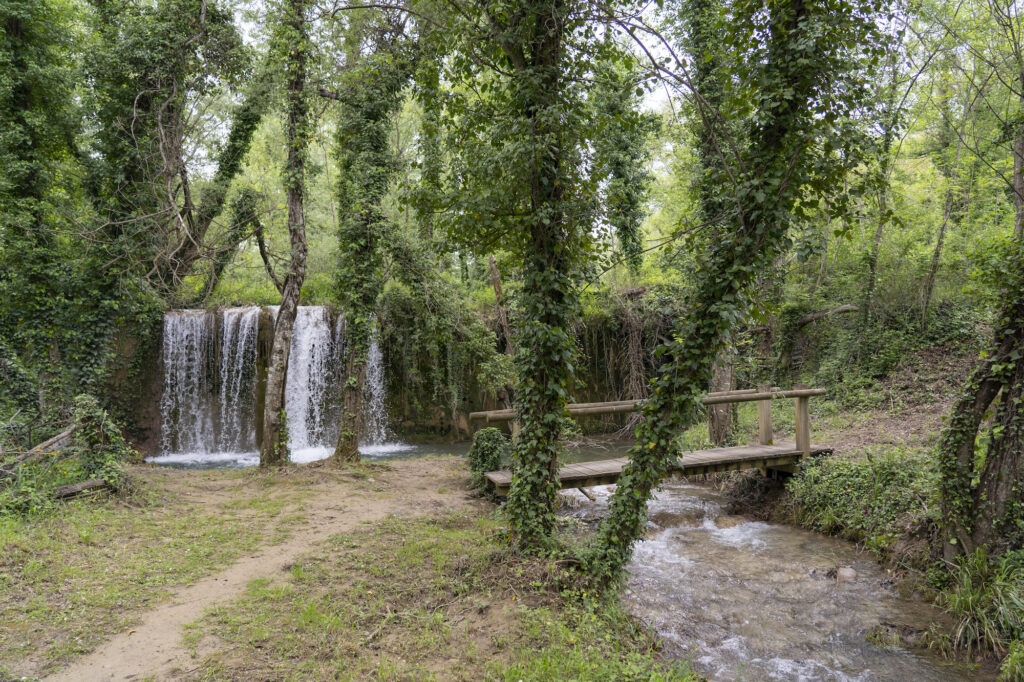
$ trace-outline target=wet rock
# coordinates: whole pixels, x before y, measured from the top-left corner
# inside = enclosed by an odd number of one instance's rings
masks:
[[[920,648],[926,645],[924,638],[925,630],[898,623],[880,623],[869,630],[864,638],[872,644],[881,648],[895,648],[899,647],[912,648]]]
[[[649,517],[649,521],[660,528],[693,527],[699,526],[703,517],[703,512],[699,510],[679,511],[666,511],[653,512]]]
[[[728,529],[742,524],[748,521],[747,519],[741,516],[733,516],[723,515],[725,516],[720,516],[715,519],[715,525],[720,529]]]
[[[836,572],[836,577],[837,581],[854,581],[857,577],[857,572],[853,569],[849,567],[841,567]]]

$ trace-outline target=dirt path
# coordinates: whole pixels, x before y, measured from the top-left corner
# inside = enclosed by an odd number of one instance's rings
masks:
[[[170,599],[142,615],[141,622],[132,629],[118,634],[89,654],[45,679],[54,681],[83,682],[118,680],[167,679],[194,666],[193,659],[183,645],[183,627],[199,618],[206,609],[240,596],[252,579],[273,576],[288,569],[293,562],[330,536],[393,516],[412,517],[453,510],[476,504],[465,488],[466,476],[457,459],[431,458],[391,462],[389,471],[381,471],[362,481],[332,479],[327,482],[326,489],[304,502],[308,523],[298,529],[283,543],[261,549],[219,572],[175,592]]]

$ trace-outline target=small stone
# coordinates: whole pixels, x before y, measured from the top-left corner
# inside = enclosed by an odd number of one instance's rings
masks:
[[[857,577],[857,572],[853,569],[849,567],[843,567],[838,569],[836,573],[836,577],[838,581],[854,581]]]

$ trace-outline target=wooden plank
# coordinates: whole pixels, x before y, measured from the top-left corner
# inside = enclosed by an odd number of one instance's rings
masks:
[[[787,470],[794,470],[806,455],[793,441],[769,446],[760,445],[710,449],[685,453],[671,469],[670,474],[686,476],[742,470],[751,468]],[[627,457],[608,460],[600,460],[568,464],[559,469],[560,488],[588,487],[615,483],[629,461]],[[506,494],[511,484],[511,473],[506,470],[486,473],[486,478],[493,484],[500,495]],[[808,445],[809,454],[817,454],[828,451],[824,446]]]
[[[569,413],[575,415],[608,414],[632,411],[640,407],[646,402],[642,399],[584,403],[571,403],[566,406]],[[766,391],[777,397],[791,397],[792,392],[786,392],[776,387],[769,387],[765,385],[758,389],[738,389],[708,393],[702,400],[707,404],[712,404],[749,401],[751,395],[758,395]],[[472,412],[468,415],[471,420],[478,419],[483,419],[488,422],[495,421],[507,421],[514,418],[515,414],[513,409],[493,410]],[[814,395],[820,395],[826,392],[822,389],[810,389],[821,392]]]
[[[704,405],[710,405],[726,403],[746,402],[776,399],[821,396],[828,392],[824,389],[796,389],[776,392],[760,392],[731,396],[710,396],[703,399]]]
[[[795,417],[796,447],[804,457],[810,456],[810,430],[809,401],[807,397],[798,397],[796,400],[796,408]]]

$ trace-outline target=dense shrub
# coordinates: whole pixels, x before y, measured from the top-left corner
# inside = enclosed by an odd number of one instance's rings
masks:
[[[890,448],[880,452],[870,449],[858,460],[827,458],[815,460],[787,484],[789,494],[782,507],[783,512],[796,522],[819,531],[834,534],[862,543],[883,560],[896,559],[911,562],[915,567],[922,568],[927,559],[927,545],[923,546],[922,557],[893,557],[894,544],[904,535],[930,535],[935,527],[934,511],[937,480],[933,464],[924,452]]]
[[[511,454],[511,445],[507,438],[496,428],[488,427],[474,433],[472,446],[468,455],[468,462],[474,487],[481,491],[486,490],[486,481],[484,474],[501,468],[503,463],[509,461]]]

